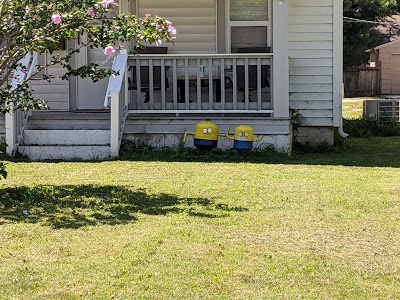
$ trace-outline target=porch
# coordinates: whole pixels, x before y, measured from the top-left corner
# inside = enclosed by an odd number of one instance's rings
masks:
[[[221,133],[225,132],[228,125],[249,125],[255,127],[255,134],[270,136],[263,141],[263,145],[272,146],[284,152],[290,152],[291,142],[291,131],[289,105],[289,73],[288,42],[289,6],[288,1],[276,0],[260,0],[247,7],[243,1],[209,1],[202,3],[200,8],[190,1],[183,5],[174,3],[174,11],[158,0],[148,2],[138,1],[135,10],[140,15],[147,13],[156,13],[152,8],[157,7],[175,22],[178,30],[177,47],[168,45],[168,53],[144,53],[134,56],[123,52],[115,59],[113,69],[118,71],[120,75],[110,79],[104,105],[111,108],[111,156],[117,156],[122,137],[157,146],[174,146],[183,144],[181,138],[186,130],[192,131],[196,123],[201,120],[210,119],[218,125]],[[184,16],[193,14],[196,10],[200,17],[193,20],[193,24]],[[204,15],[206,11],[212,11],[213,19],[209,19]],[[224,145],[220,144],[222,148],[229,148],[230,144]],[[179,41],[179,31],[184,34]],[[198,35],[198,40],[191,40]]]
[[[255,133],[259,135],[281,136],[279,143],[266,139],[260,146],[272,146],[281,151],[290,152],[291,135],[287,86],[288,70],[275,67],[274,53],[241,53],[188,55],[190,54],[152,54],[128,55],[124,49],[114,60],[113,68],[119,75],[111,77],[107,89],[104,105],[111,108],[111,156],[118,156],[119,146],[123,138],[134,140],[140,144],[147,144],[160,147],[181,145],[184,132],[193,130],[195,124],[201,120],[210,119],[220,126],[220,132],[225,132],[229,125],[244,124],[256,127]],[[275,78],[286,78],[286,80],[279,81]],[[230,147],[226,145],[221,148]]]
[[[70,112],[79,111],[81,120],[86,109],[100,110],[104,98],[105,111],[109,111],[110,120],[108,132],[97,132],[102,138],[89,144],[85,144],[91,134],[86,128],[81,133],[74,123],[74,113],[67,114],[71,121],[65,121],[63,127],[58,129],[67,132],[55,132],[53,136],[82,136],[70,141],[32,141],[40,146],[64,144],[59,146],[73,145],[76,153],[80,153],[78,147],[97,145],[110,147],[92,158],[109,156],[114,157],[118,156],[122,139],[133,140],[141,144],[147,144],[158,147],[182,145],[182,138],[185,131],[193,131],[195,124],[202,120],[209,119],[219,126],[220,133],[224,133],[229,125],[249,125],[254,127],[256,135],[267,136],[257,147],[272,146],[283,152],[290,152],[291,142],[291,130],[289,108],[288,18],[288,2],[276,0],[268,2],[267,12],[261,21],[235,21],[227,15],[222,19],[228,22],[226,42],[220,43],[214,34],[215,42],[206,49],[183,51],[182,44],[167,54],[152,54],[128,55],[126,50],[122,50],[114,59],[112,68],[120,74],[110,78],[108,84],[103,82],[94,84],[81,81],[70,82],[70,95],[68,108]],[[15,152],[20,145],[29,146],[26,141],[30,140],[24,132],[25,125],[34,130],[54,130],[43,126],[31,128],[28,116],[16,112],[13,118],[9,118],[7,135],[10,142],[9,153]],[[97,61],[98,52],[104,60],[102,52],[89,49],[87,53],[80,53],[76,60],[77,64]],[[248,37],[241,34],[255,28],[260,30],[260,39],[254,44],[246,44]],[[212,27],[215,34],[225,22],[220,20]],[[221,141],[219,148],[231,148],[229,141]],[[47,112],[52,124],[59,121],[51,117],[52,112]],[[273,34],[271,28],[280,28],[279,33]],[[194,146],[190,139],[185,146]],[[241,33],[240,38],[235,37],[234,33]],[[92,128],[88,130],[107,130]],[[212,1],[217,9],[217,2]]]
[[[275,80],[287,76],[287,70],[275,67],[276,56],[272,53],[203,54],[199,55],[177,54],[158,55],[154,54],[144,54],[137,56],[128,55],[126,50],[122,50],[114,59],[112,68],[119,73],[109,79],[104,105],[110,109],[99,113],[71,112],[35,112],[31,118],[28,112],[17,111],[7,116],[6,133],[9,154],[18,150],[35,160],[50,159],[101,159],[118,156],[121,143],[123,139],[134,141],[139,144],[145,144],[157,147],[173,147],[182,146],[184,132],[193,130],[195,125],[202,120],[209,119],[219,126],[219,133],[225,133],[229,126],[250,125],[255,129],[255,135],[266,137],[254,147],[273,147],[282,152],[290,152],[292,136],[288,102],[288,95],[285,91],[285,82]],[[231,142],[226,139],[220,138],[219,148],[225,149],[232,148]],[[185,146],[193,147],[193,140],[189,139]]]

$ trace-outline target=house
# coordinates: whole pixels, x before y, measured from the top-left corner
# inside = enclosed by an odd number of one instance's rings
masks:
[[[385,18],[385,23],[376,27],[376,30],[382,35],[385,42],[365,51],[369,54],[369,67],[373,69],[378,75],[376,79],[377,83],[375,85],[374,89],[380,92],[378,94],[400,94],[400,69],[398,69],[400,61],[400,15],[393,15]],[[366,74],[366,76],[375,77],[370,74]],[[371,73],[370,69],[367,73]]]
[[[342,132],[341,100],[342,66],[342,0],[191,0],[121,0],[119,8],[122,12],[130,12],[143,16],[148,13],[160,15],[173,22],[178,32],[176,45],[167,45],[167,53],[142,54],[138,56],[128,55],[123,52],[112,61],[107,61],[101,49],[87,49],[75,57],[75,65],[90,62],[96,62],[105,67],[114,62],[114,68],[120,71],[120,75],[94,84],[88,80],[75,78],[67,82],[56,78],[50,85],[42,80],[32,80],[32,87],[36,95],[48,101],[51,109],[47,111],[35,111],[30,114],[19,112],[6,116],[5,128],[9,154],[17,150],[33,159],[105,158],[118,155],[121,140],[125,139],[158,147],[182,145],[184,131],[193,131],[195,124],[208,118],[218,125],[221,133],[225,132],[229,126],[248,125],[253,127],[256,135],[266,135],[257,147],[272,146],[283,152],[290,152],[294,134],[292,115],[295,114],[296,139],[301,142],[320,143],[324,142],[333,143],[334,131]],[[221,138],[218,147],[227,148],[232,147],[231,141]],[[84,40],[86,36],[81,36],[75,41],[70,41],[70,46]],[[53,67],[47,71],[53,74],[61,74],[59,69]],[[193,140],[189,140],[186,145],[193,146]]]
[[[390,42],[380,45],[366,51],[370,56],[369,63],[371,67],[375,67],[380,68],[380,90],[381,94],[398,95],[400,94],[400,40],[395,40]]]

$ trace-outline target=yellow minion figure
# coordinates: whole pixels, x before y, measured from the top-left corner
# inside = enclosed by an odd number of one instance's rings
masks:
[[[229,136],[230,129],[230,125],[226,133],[226,137],[231,140],[234,140],[234,149],[240,152],[247,152],[252,150],[253,146],[253,142],[261,141],[262,140],[264,136],[262,136],[256,139],[254,139],[254,130],[251,126],[241,125],[237,127],[236,128],[234,132],[234,137]]]
[[[218,130],[218,126],[211,121],[207,120],[208,121],[203,121],[195,125],[195,132],[185,132],[183,143],[187,142],[186,141],[187,135],[194,135],[194,146],[202,150],[211,150],[217,147],[218,141],[219,132]]]

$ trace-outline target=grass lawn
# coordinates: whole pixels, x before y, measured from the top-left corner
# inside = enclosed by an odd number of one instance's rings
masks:
[[[344,118],[351,119],[356,119],[362,117],[363,113],[363,102],[361,101],[354,101],[352,102],[344,102],[343,105],[343,114]]]
[[[0,299],[400,299],[400,136],[387,138],[350,139],[342,150],[330,153],[298,154],[290,157],[268,154],[243,156],[224,154],[197,156],[189,153],[179,160],[171,154],[139,153],[135,160],[127,160],[91,163],[47,163],[7,162],[8,179],[1,181],[0,202]]]

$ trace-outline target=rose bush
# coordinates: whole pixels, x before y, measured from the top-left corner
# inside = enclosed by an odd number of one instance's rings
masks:
[[[147,15],[144,19],[131,14],[118,14],[118,3],[113,0],[69,0],[57,1],[27,0],[2,0],[0,6],[0,112],[6,113],[12,109],[39,109],[47,106],[44,102],[32,96],[29,85],[26,81],[21,81],[15,86],[11,87],[11,79],[16,69],[22,67],[19,61],[32,51],[42,54],[47,53],[47,62],[36,66],[36,73],[51,65],[59,64],[66,70],[61,79],[67,80],[71,76],[78,76],[96,81],[112,74],[112,70],[101,68],[95,64],[90,64],[77,67],[72,66],[70,62],[72,57],[84,47],[104,49],[105,58],[111,58],[123,45],[134,44],[139,47],[146,43],[159,45],[164,42],[174,42],[175,29],[170,22],[160,17]],[[60,41],[77,39],[83,33],[87,34],[88,43],[82,43],[76,48],[69,48],[64,51],[65,55],[55,55],[53,51],[58,50]],[[52,74],[46,74],[43,78],[51,82]]]
[[[96,48],[100,47],[105,49],[105,56],[112,57],[123,45],[133,42],[140,47],[145,43],[160,44],[164,42],[173,42],[176,31],[171,23],[160,17],[147,15],[144,19],[130,14],[117,14],[118,3],[113,0],[103,0],[99,1],[87,0],[42,1],[36,0],[5,0],[0,2],[0,100],[2,105],[0,111],[4,113],[8,111],[12,104],[19,109],[32,109],[45,107],[45,103],[32,97],[27,84],[21,81],[16,90],[10,90],[10,78],[18,66],[18,62],[30,51],[35,51],[40,54],[47,53],[50,58],[46,64],[37,66],[37,72],[48,66],[59,64],[66,69],[63,79],[67,79],[71,76],[78,76],[90,78],[95,81],[111,75],[112,71],[101,68],[95,64],[85,65],[75,69],[70,63],[72,56],[84,47]],[[84,32],[88,35],[88,42],[76,48],[66,49],[64,56],[52,55],[54,51],[58,49],[60,41],[75,39]],[[51,73],[44,78],[51,81]]]

